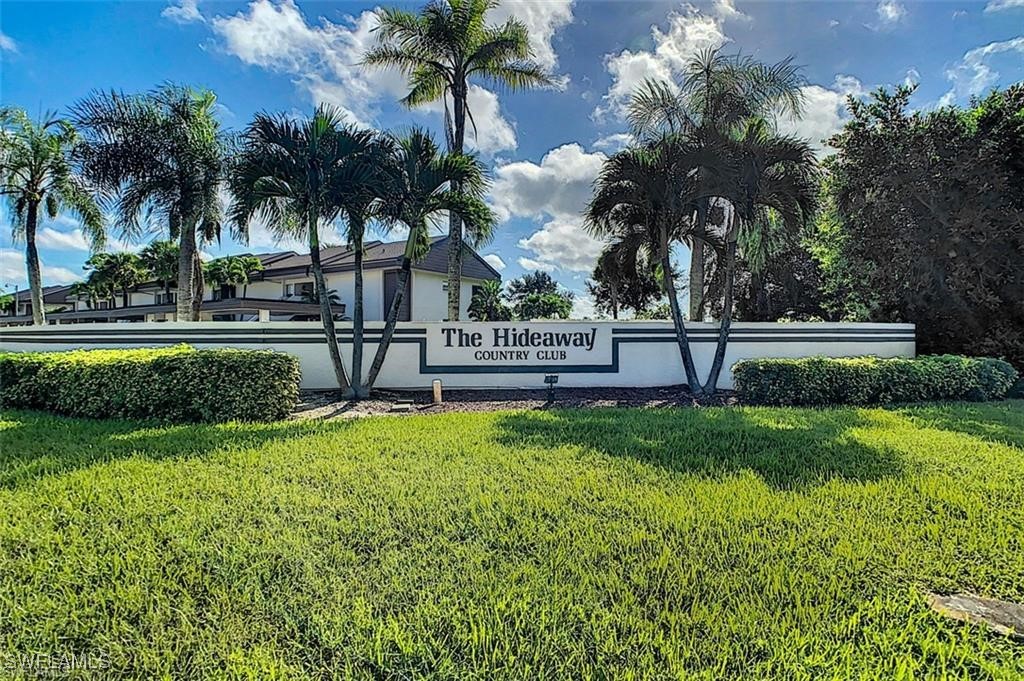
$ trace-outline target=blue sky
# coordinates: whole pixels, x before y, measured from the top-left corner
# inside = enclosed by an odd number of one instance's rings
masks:
[[[475,88],[471,96],[479,137],[471,141],[492,170],[494,184],[490,199],[502,220],[494,242],[482,250],[508,280],[536,267],[549,271],[569,289],[580,292],[600,246],[581,230],[579,215],[602,159],[625,141],[621,109],[632,88],[648,76],[671,77],[688,56],[703,48],[721,45],[772,62],[791,55],[805,68],[807,112],[801,121],[781,121],[781,128],[819,143],[843,124],[845,96],[859,96],[880,85],[919,82],[913,105],[921,109],[967,101],[971,95],[1024,79],[1024,0],[959,1],[915,3],[904,0],[864,2],[749,2],[724,0],[708,3],[525,0],[504,3],[492,12],[496,21],[513,12],[530,26],[536,58],[559,77],[560,87],[516,95]],[[219,2],[197,0],[65,3],[4,1],[0,6],[0,102],[36,112],[63,109],[96,88],[142,91],[167,80],[212,88],[218,95],[223,124],[240,129],[257,110],[307,112],[320,100],[344,107],[355,122],[389,129],[421,124],[440,132],[441,109],[410,112],[395,105],[406,84],[398,74],[363,69],[355,63],[372,40],[374,3],[281,1]],[[46,224],[39,237],[46,283],[64,283],[78,277],[88,252],[74,219],[64,217]],[[5,226],[0,235],[0,285],[25,287],[24,258]],[[227,242],[204,247],[209,255],[299,247],[289,242],[276,247],[267,231],[256,226],[248,246]],[[138,248],[115,239],[111,248]]]

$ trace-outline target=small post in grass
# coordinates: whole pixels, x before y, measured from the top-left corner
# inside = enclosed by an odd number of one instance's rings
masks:
[[[558,380],[558,374],[545,374],[544,381],[548,388],[548,402],[552,404],[555,400],[555,394],[554,387]]]
[[[443,400],[442,391],[442,381],[439,379],[435,379],[432,381],[433,395],[433,404],[437,405],[442,404]]]

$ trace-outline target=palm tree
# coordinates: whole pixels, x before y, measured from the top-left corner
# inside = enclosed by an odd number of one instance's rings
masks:
[[[238,256],[230,255],[212,260],[204,265],[204,277],[215,286],[227,285],[247,287],[252,274],[263,270],[262,262],[255,256]],[[243,299],[247,290],[243,288]]]
[[[733,291],[736,275],[737,246],[741,241],[755,246],[769,238],[777,237],[780,230],[783,235],[797,235],[815,214],[820,187],[819,167],[812,148],[806,141],[773,133],[765,120],[753,119],[747,122],[741,134],[735,139],[726,141],[730,172],[723,182],[718,183],[721,198],[728,201],[731,208],[724,244],[724,265],[725,275],[722,313],[716,350],[708,378],[702,389],[706,393],[714,392],[723,366],[733,311]]]
[[[425,255],[429,248],[429,230],[444,211],[457,215],[466,224],[467,232],[475,238],[475,245],[481,245],[491,234],[495,220],[494,214],[482,199],[488,184],[483,168],[476,158],[463,154],[441,153],[431,136],[422,130],[413,130],[409,135],[397,141],[389,175],[388,198],[386,202],[388,224],[400,223],[409,229],[394,298],[391,302],[380,341],[363,388],[368,393],[372,388],[379,373],[393,337],[400,309],[408,287],[412,263]]]
[[[172,285],[177,281],[179,263],[180,249],[177,244],[169,240],[155,240],[142,249],[139,256],[143,264],[152,274],[156,280],[163,288],[167,300],[169,300]]]
[[[75,171],[72,157],[79,142],[75,129],[66,121],[48,115],[36,123],[22,109],[0,109],[0,194],[7,196],[14,225],[14,238],[25,240],[27,273],[30,289],[33,324],[40,325],[45,323],[40,266],[36,237],[41,205],[51,219],[66,211],[80,218],[83,230],[93,249],[101,248],[105,240],[104,218],[95,196],[81,175]]]
[[[79,300],[85,300],[88,309],[94,309],[99,301],[104,298],[104,292],[97,286],[95,282],[86,280],[74,282],[69,289],[69,295]]]
[[[502,25],[485,24],[485,13],[498,5],[498,0],[431,0],[416,14],[393,8],[378,10],[378,44],[365,54],[364,63],[375,66],[396,68],[409,78],[411,89],[401,102],[411,108],[443,99],[445,109],[445,130],[449,153],[463,154],[467,118],[476,131],[476,125],[468,105],[470,81],[474,80],[513,91],[549,85],[552,78],[532,58],[527,26],[516,18],[510,18]],[[459,217],[453,213],[449,220],[448,283],[448,318],[453,321],[459,320],[463,230]],[[462,191],[457,184],[454,191]]]
[[[726,56],[717,49],[708,49],[694,56],[685,66],[679,84],[648,79],[630,101],[628,115],[633,134],[642,139],[656,138],[665,133],[698,132],[706,136],[727,137],[742,129],[748,120],[776,115],[800,115],[803,103],[802,85],[806,84],[789,58],[772,65],[766,65],[750,57],[739,55]],[[689,277],[689,319],[700,322],[704,316],[705,242],[715,203],[714,197],[705,196],[694,202],[695,224],[687,243],[691,250]]]
[[[353,349],[351,383],[353,389],[352,396],[358,399],[366,396],[367,392],[363,389],[362,376],[365,325],[364,278],[365,233],[367,224],[385,213],[384,202],[388,199],[387,190],[390,183],[389,163],[395,156],[395,141],[387,135],[379,135],[368,139],[364,152],[365,164],[370,173],[364,178],[362,191],[350,192],[333,197],[340,207],[345,226],[344,233],[349,247],[353,250],[354,262],[354,280],[352,321],[353,327]]]
[[[206,242],[220,237],[222,210],[218,192],[226,165],[227,143],[215,114],[216,96],[210,91],[168,84],[149,93],[132,96],[116,92],[92,94],[73,108],[74,119],[87,139],[80,155],[88,177],[117,196],[116,211],[127,232],[134,234],[141,232],[140,217],[154,215],[166,224],[170,238],[179,241],[179,258],[177,276],[177,321],[197,320],[203,292],[202,269],[197,246],[197,235]]]
[[[695,201],[702,198],[700,176],[717,176],[725,170],[722,156],[696,137],[681,133],[669,133],[655,140],[618,152],[605,162],[595,184],[595,193],[585,212],[587,228],[594,234],[612,241],[627,241],[634,253],[642,252],[659,264],[659,274],[669,305],[688,386],[696,396],[702,393],[678,299],[671,259],[671,250],[674,243],[692,239],[695,226],[693,218]]]
[[[140,257],[132,253],[123,252],[121,253],[99,253],[94,255],[87,260],[85,268],[91,271],[88,278],[89,283],[106,290],[111,298],[116,290],[120,290],[122,297],[122,307],[130,307],[130,292],[132,288],[145,281],[151,274],[145,267]]]
[[[468,311],[470,319],[477,321],[510,321],[512,312],[506,303],[506,297],[500,281],[494,280],[488,280],[474,291]]]
[[[327,290],[320,257],[320,228],[343,216],[341,197],[365,192],[369,181],[378,175],[368,156],[376,133],[344,124],[344,114],[335,107],[320,105],[309,120],[297,120],[285,115],[257,114],[242,136],[238,154],[229,172],[228,186],[234,199],[230,211],[231,222],[243,232],[252,218],[258,216],[278,232],[304,236],[309,246],[315,287],[318,292]],[[333,315],[328,296],[320,296],[321,319],[339,389],[348,392],[350,384],[339,350]]]

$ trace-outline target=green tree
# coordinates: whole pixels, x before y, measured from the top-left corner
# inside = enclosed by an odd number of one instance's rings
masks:
[[[220,237],[222,209],[218,193],[224,174],[227,152],[227,140],[215,115],[216,96],[211,92],[168,83],[150,93],[131,95],[115,92],[92,94],[73,107],[74,118],[87,140],[81,151],[81,158],[88,177],[109,192],[117,194],[116,209],[120,222],[129,234],[141,232],[140,217],[154,215],[166,223],[170,238],[179,242],[179,262],[177,276],[177,321],[197,321],[203,294],[202,268],[198,253],[197,237],[209,241]]]
[[[514,91],[551,84],[550,76],[533,60],[526,24],[515,18],[509,18],[503,25],[487,25],[485,14],[498,4],[497,0],[432,0],[416,14],[393,8],[379,10],[378,44],[365,54],[364,61],[370,65],[396,68],[409,78],[411,89],[401,102],[410,108],[440,101],[445,103],[445,129],[449,152],[457,154],[464,152],[467,119],[476,128],[468,103],[470,81],[477,81]],[[457,215],[452,214],[449,223],[448,291],[448,320],[458,321],[460,313],[460,296],[463,250],[463,227]]]
[[[408,232],[395,294],[389,309],[380,341],[364,385],[366,391],[371,390],[381,369],[392,339],[403,300],[407,292],[412,263],[425,255],[429,249],[429,230],[442,212],[455,213],[467,227],[467,233],[479,237],[490,234],[496,217],[483,200],[488,184],[483,168],[476,158],[463,154],[441,152],[428,133],[414,129],[409,135],[397,140],[394,157],[389,165],[389,181],[386,219],[391,226],[398,222],[407,228]]]
[[[214,286],[226,285],[247,287],[252,275],[263,270],[263,266],[259,258],[252,256],[238,256],[230,255],[208,261],[204,267],[204,277]],[[246,288],[243,288],[243,298],[246,298]]]
[[[84,280],[86,281],[77,281],[72,284],[68,294],[79,300],[84,300],[88,309],[95,309],[99,301],[109,299],[108,291],[97,285],[96,281]]]
[[[122,307],[129,307],[131,290],[151,276],[150,272],[146,269],[140,257],[132,253],[124,252],[120,253],[99,253],[92,256],[86,261],[85,269],[89,272],[87,282],[100,290],[105,290],[109,298],[113,299],[115,292],[120,290],[122,298]]]
[[[470,320],[485,322],[508,321],[512,319],[512,311],[506,303],[506,297],[500,281],[490,280],[485,282],[480,286],[475,288],[468,310]]]
[[[36,123],[21,109],[5,108],[0,111],[0,193],[7,197],[13,224],[13,235],[16,240],[25,239],[27,274],[30,290],[33,325],[45,324],[40,264],[36,240],[41,206],[51,219],[67,211],[80,218],[83,230],[93,249],[101,248],[105,241],[104,218],[93,191],[82,176],[76,172],[72,157],[80,143],[75,129],[68,121],[47,115]]]
[[[344,114],[337,108],[321,104],[310,119],[298,120],[286,115],[257,114],[243,134],[239,151],[230,171],[228,186],[234,198],[230,214],[232,223],[241,231],[256,215],[282,234],[301,235],[308,243],[316,291],[328,291],[322,268],[320,230],[342,216],[342,196],[367,192],[367,180],[377,177],[369,153],[376,133],[344,124]],[[330,296],[318,296],[323,327],[339,388],[346,393],[350,392],[351,384],[340,353]]]
[[[620,240],[606,246],[599,257],[587,286],[587,290],[594,301],[597,310],[610,315],[617,320],[621,309],[630,310],[636,315],[640,315],[663,296],[663,290],[635,241]]]
[[[574,297],[571,292],[563,290],[547,272],[538,271],[529,273],[508,283],[508,298],[512,304],[515,317],[522,320],[559,318],[566,319],[571,315]]]
[[[1003,356],[1024,368],[1024,199],[1024,84],[1017,84],[971,102],[967,108],[949,107],[912,113],[908,111],[912,88],[878,89],[866,100],[848,100],[850,121],[830,142],[839,152],[830,160],[824,212],[817,225],[814,251],[825,274],[830,309],[841,316],[876,321],[905,321],[917,324],[918,352]]]
[[[142,249],[139,255],[143,264],[153,275],[156,280],[163,288],[168,298],[172,287],[177,280],[179,263],[180,249],[177,244],[169,240],[155,240]]]
[[[671,255],[673,244],[693,239],[695,200],[702,195],[698,178],[707,175],[722,175],[728,171],[728,163],[721,150],[709,149],[703,141],[691,134],[671,133],[616,153],[605,162],[595,184],[594,195],[587,207],[585,217],[588,231],[611,241],[631,241],[634,249],[660,268],[660,280],[668,301],[687,384],[696,396],[704,393],[696,371],[688,335],[679,304]]]
[[[735,136],[751,119],[785,115],[799,116],[803,106],[802,86],[806,83],[790,58],[768,66],[748,56],[723,54],[718,48],[701,51],[687,62],[679,83],[649,79],[633,96],[629,106],[628,115],[633,133],[642,139],[656,138],[664,134],[697,132],[705,138]],[[705,191],[694,202],[694,225],[687,243],[691,251],[689,275],[689,319],[696,322],[704,320],[705,252],[709,227],[715,216],[715,198]],[[713,177],[704,178],[705,183],[715,182]]]

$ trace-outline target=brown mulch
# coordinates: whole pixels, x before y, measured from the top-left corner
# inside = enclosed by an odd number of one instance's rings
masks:
[[[653,388],[556,388],[554,402],[549,402],[547,389],[507,389],[445,390],[443,404],[433,405],[431,391],[395,391],[375,390],[371,399],[354,402],[343,399],[337,391],[302,391],[299,404],[293,414],[296,419],[352,418],[385,414],[430,414],[452,412],[486,412],[512,410],[537,410],[555,408],[597,408],[620,407],[639,408],[723,406],[737,404],[736,396],[730,391],[720,391],[711,398],[696,401],[684,385]]]

